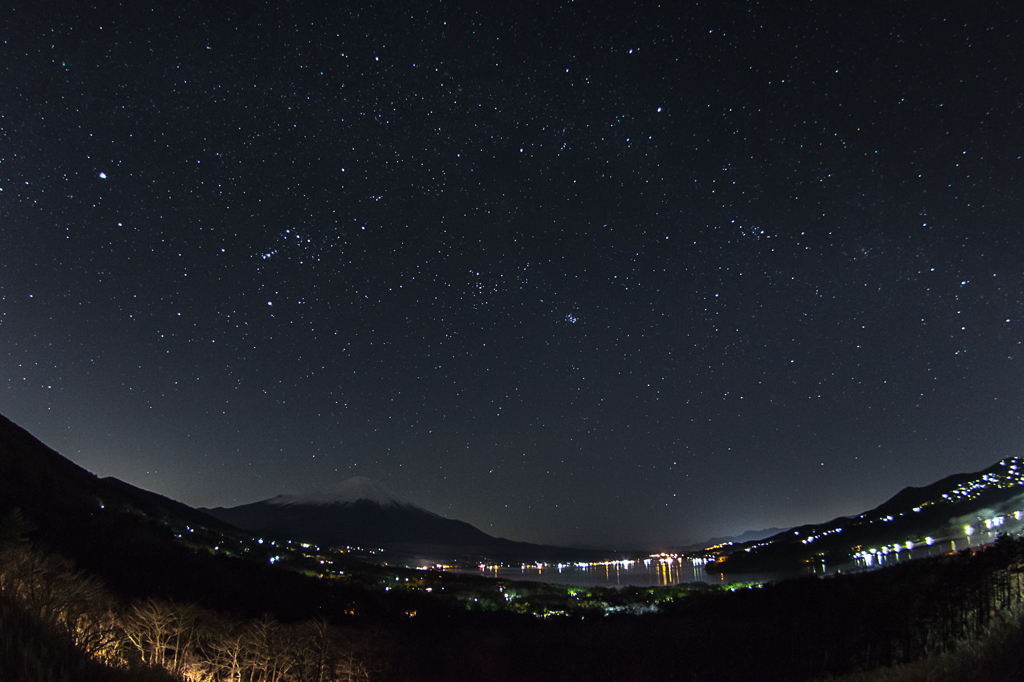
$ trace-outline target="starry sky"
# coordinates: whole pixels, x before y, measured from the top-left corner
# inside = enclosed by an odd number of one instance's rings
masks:
[[[313,489],[356,475],[373,477],[402,497],[495,535],[531,542],[622,547],[672,546],[752,529],[821,521],[876,506],[901,489],[1019,455],[1024,431],[1024,12],[1018,3],[634,2],[302,2],[52,3],[13,1],[0,9],[0,411],[79,465],[196,506],[230,506]]]

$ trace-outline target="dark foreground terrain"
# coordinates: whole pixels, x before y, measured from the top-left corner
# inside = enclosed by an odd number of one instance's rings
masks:
[[[1024,592],[1024,539],[1007,536],[976,551],[905,563],[873,572],[786,581],[777,584],[611,590],[518,583],[366,564],[343,552],[265,542],[172,501],[84,472],[4,419],[0,433],[0,680],[241,680],[246,682],[326,680],[655,680],[813,680],[908,664],[955,651],[971,665],[957,668],[957,679],[1021,679],[1019,610]]]
[[[654,613],[629,613],[659,596],[656,589],[622,597],[623,610],[609,614],[609,603],[589,594],[590,604],[562,589],[562,613],[544,618],[493,603],[440,598],[426,610],[397,612],[380,594],[370,595],[361,607],[374,613],[367,619],[325,602],[306,601],[301,619],[281,618],[269,612],[257,617],[245,617],[246,605],[231,611],[167,597],[118,597],[64,559],[24,542],[7,543],[2,551],[0,609],[0,680],[383,680],[650,679],[810,680],[909,663],[947,652],[967,649],[970,663],[955,679],[1020,679],[1021,623],[1012,606],[1021,600],[1020,566],[1024,551],[1021,540],[1004,540],[996,547],[975,554],[909,563],[871,573],[823,579],[808,578],[769,586],[682,594],[662,600]],[[550,593],[543,597],[550,607],[559,595]],[[880,677],[879,679],[938,679],[931,677]],[[288,590],[287,580],[272,588]]]

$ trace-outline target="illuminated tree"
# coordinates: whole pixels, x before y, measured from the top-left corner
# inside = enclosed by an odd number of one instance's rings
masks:
[[[95,615],[108,611],[106,595],[99,581],[75,569],[71,561],[57,555],[44,553],[26,544],[8,544],[0,553],[0,590],[16,598],[29,613],[43,621],[75,634],[80,633],[84,641],[93,637],[104,618]]]
[[[189,665],[195,663],[193,652],[198,640],[197,620],[201,610],[194,604],[179,605],[172,602],[164,602],[153,599],[148,599],[135,605],[123,616],[122,627],[126,637],[138,652],[143,662],[166,669],[173,674],[182,674]]]

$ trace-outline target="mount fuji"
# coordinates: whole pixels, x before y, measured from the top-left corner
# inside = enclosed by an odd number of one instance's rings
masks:
[[[488,535],[467,523],[442,517],[397,496],[378,482],[364,477],[352,477],[332,486],[303,495],[280,495],[266,500],[230,508],[219,507],[203,511],[223,521],[256,534],[309,542],[322,546],[345,546],[407,548],[421,546],[495,547],[510,542]]]
[[[364,477],[351,477],[332,486],[325,487],[304,495],[280,495],[266,500],[267,503],[281,506],[351,504],[364,500],[384,507],[389,506],[421,508],[398,497],[377,481]]]

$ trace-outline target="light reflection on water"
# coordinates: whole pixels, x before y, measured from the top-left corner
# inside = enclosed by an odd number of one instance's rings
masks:
[[[859,569],[870,569],[879,568],[905,562],[914,559],[928,558],[951,554],[968,549],[977,549],[996,540],[997,533],[985,533],[975,537],[968,536],[957,539],[936,540],[932,544],[922,543],[911,543],[911,547],[895,544],[862,551],[849,566]]]
[[[579,586],[616,587],[655,587],[699,582],[713,584],[764,583],[808,575],[826,575],[876,569],[915,559],[934,557],[954,553],[966,549],[976,549],[996,540],[998,533],[981,531],[971,536],[925,542],[895,544],[873,548],[875,553],[863,552],[850,561],[840,564],[816,564],[797,571],[735,574],[716,573],[714,561],[693,559],[678,555],[654,555],[649,559],[552,565],[544,564],[513,566],[488,566],[476,568],[453,569],[457,572],[507,580],[532,581]]]
[[[603,564],[590,564],[582,567],[578,564],[513,567],[488,567],[471,571],[483,576],[511,580],[536,581],[568,585],[622,587],[627,586],[645,587],[671,585],[688,582],[718,582],[718,576],[707,575],[704,566],[695,566],[688,562],[677,562],[669,563],[657,561],[647,562],[640,560],[624,565],[620,561]]]
[[[706,570],[714,566],[695,565],[687,560],[670,562],[640,560],[629,562],[614,562],[584,565],[575,564],[513,567],[502,567],[490,566],[476,570],[465,569],[460,572],[507,580],[532,581],[579,586],[612,587],[651,587],[700,582],[714,584],[745,582],[766,582],[792,576],[776,573],[722,575]]]

